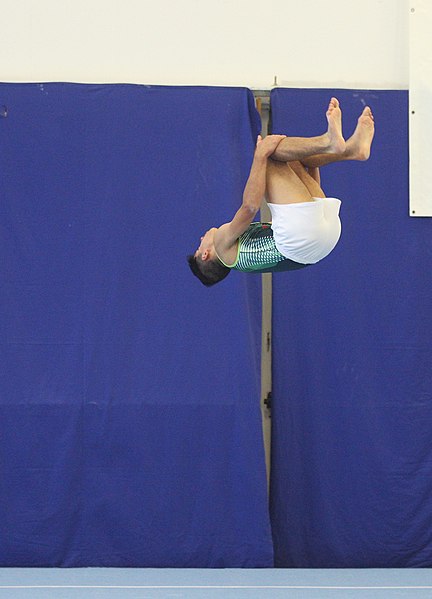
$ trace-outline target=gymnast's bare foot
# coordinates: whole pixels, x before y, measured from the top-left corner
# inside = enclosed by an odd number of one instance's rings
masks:
[[[357,126],[353,134],[346,144],[346,158],[354,160],[367,161],[370,155],[370,150],[375,131],[374,124],[374,118],[370,107],[366,106],[359,118]]]
[[[328,128],[327,135],[329,139],[329,147],[328,152],[330,153],[343,154],[346,148],[346,144],[342,134],[342,115],[338,100],[333,97],[330,101],[326,115],[328,123]]]

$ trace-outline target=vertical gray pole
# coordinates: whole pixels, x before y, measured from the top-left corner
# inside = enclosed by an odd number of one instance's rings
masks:
[[[261,355],[261,405],[263,432],[267,474],[267,482],[269,488],[270,478],[271,456],[271,408],[272,372],[272,279],[271,273],[262,274],[262,332]],[[262,127],[261,134],[264,138],[268,133],[270,112],[270,95],[268,91],[256,91],[254,93],[256,100],[256,105],[261,117]],[[262,222],[271,222],[271,214],[264,199],[261,209],[261,215],[260,217]]]

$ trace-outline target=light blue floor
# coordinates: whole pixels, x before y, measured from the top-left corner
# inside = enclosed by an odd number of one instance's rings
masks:
[[[432,599],[432,569],[334,570],[293,569],[289,570],[271,569],[237,570],[119,569],[85,568],[81,569],[29,569],[11,568],[0,570],[0,599],[178,599],[382,599],[410,598],[421,599]]]

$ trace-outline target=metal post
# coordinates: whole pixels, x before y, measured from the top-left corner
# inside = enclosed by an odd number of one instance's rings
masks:
[[[268,488],[270,481],[271,453],[271,401],[272,379],[272,277],[271,273],[266,273],[262,275],[262,333],[261,356],[261,405],[263,432]],[[261,134],[264,138],[269,133],[270,109],[270,92],[257,90],[254,93],[257,109],[260,113],[262,126]],[[266,222],[271,222],[271,213],[264,199],[261,209],[261,221]]]

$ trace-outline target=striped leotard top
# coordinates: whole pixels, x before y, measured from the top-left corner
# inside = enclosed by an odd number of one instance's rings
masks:
[[[277,272],[302,268],[309,265],[295,262],[282,255],[276,247],[273,236],[273,231],[270,223],[265,223],[255,222],[250,224],[247,230],[239,237],[236,261],[232,264],[227,264],[218,256],[219,261],[229,268],[235,269],[243,272],[256,273]]]

